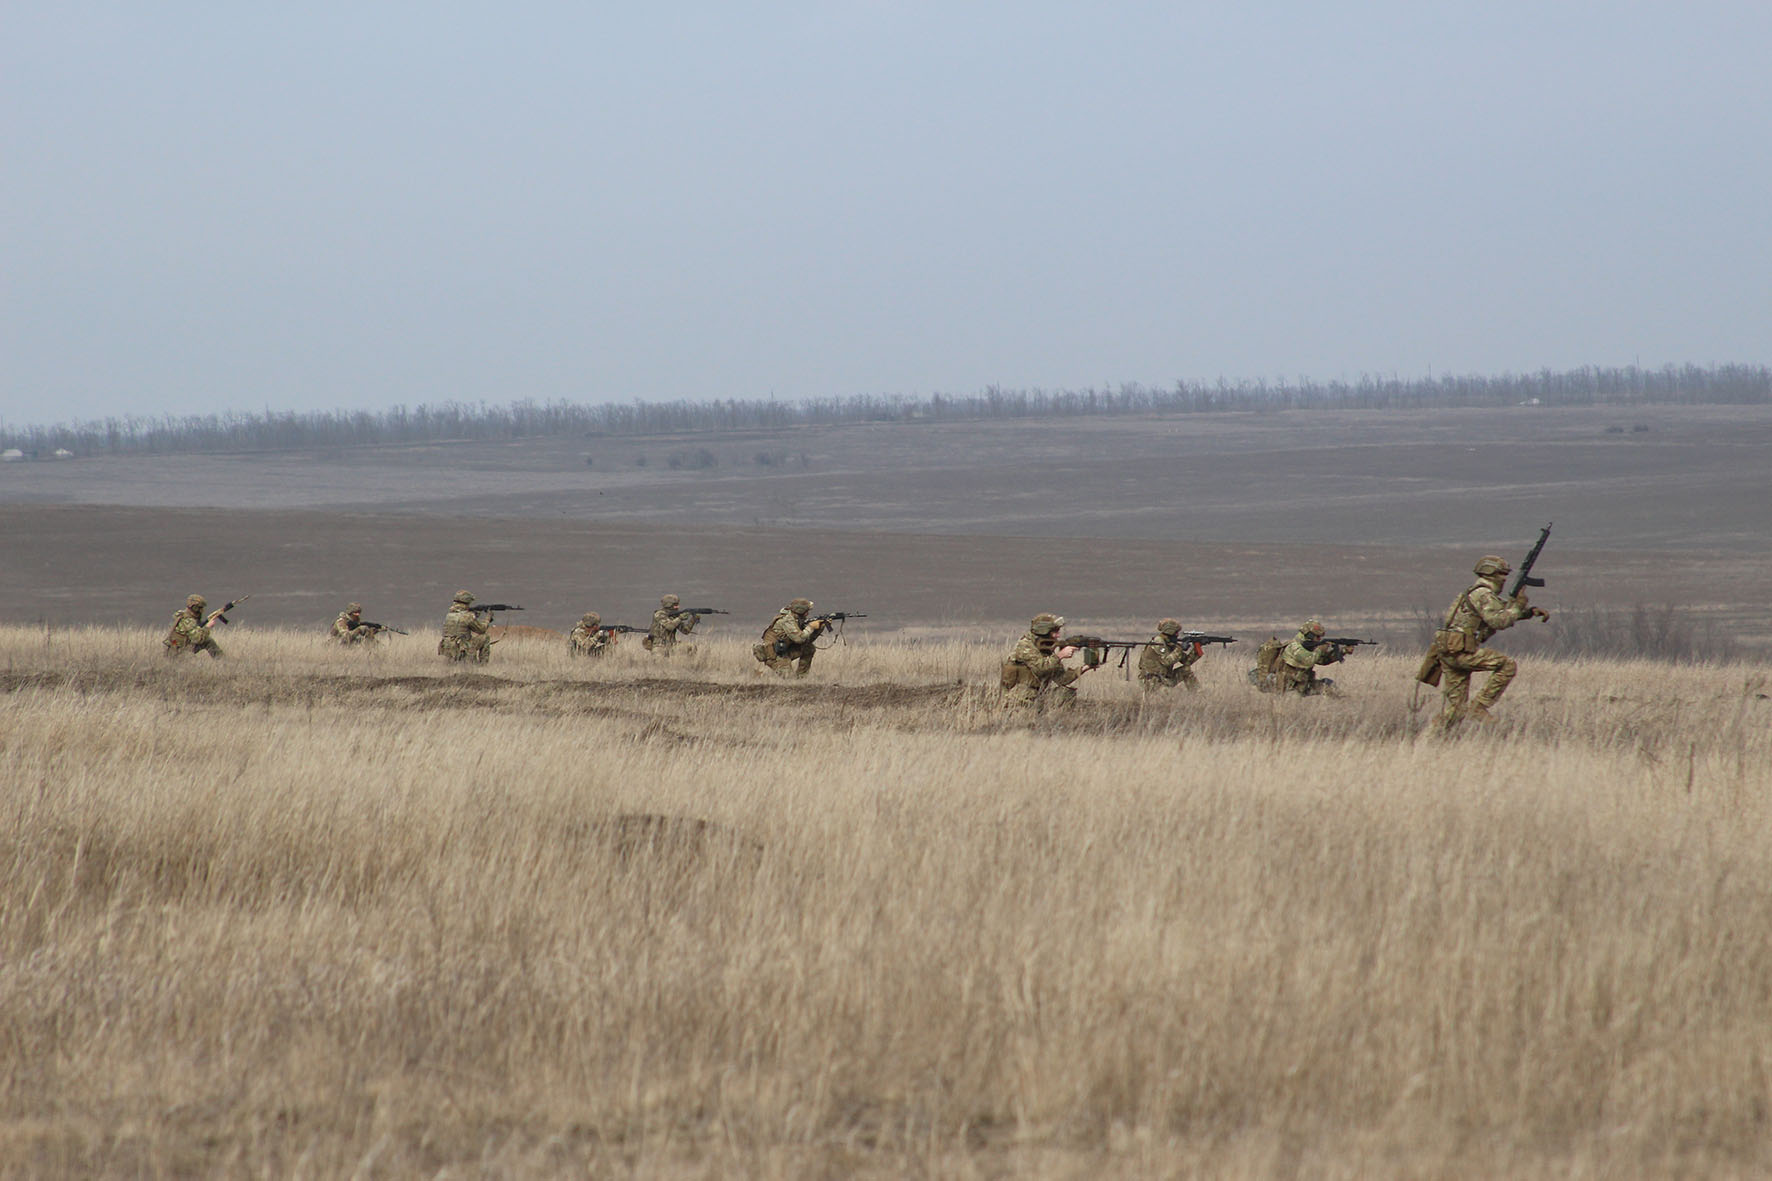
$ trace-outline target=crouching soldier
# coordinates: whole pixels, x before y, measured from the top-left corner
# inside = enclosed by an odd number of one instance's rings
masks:
[[[330,633],[333,639],[344,646],[365,645],[372,645],[377,637],[377,629],[373,627],[366,627],[361,619],[362,607],[357,603],[350,603],[334,622]]]
[[[1547,611],[1530,606],[1523,588],[1511,598],[1503,593],[1503,581],[1512,568],[1502,557],[1488,555],[1481,558],[1472,571],[1478,580],[1450,606],[1419,678],[1430,684],[1439,680],[1443,704],[1439,725],[1442,730],[1449,730],[1464,717],[1484,724],[1494,721],[1490,711],[1517,673],[1515,660],[1483,646],[1495,633],[1525,618],[1549,619]],[[1483,671],[1489,674],[1474,702],[1467,704],[1472,673]]]
[[[1190,690],[1197,690],[1199,685],[1191,666],[1203,656],[1203,647],[1200,643],[1180,640],[1181,624],[1173,618],[1165,618],[1157,624],[1157,633],[1141,651],[1138,663],[1138,674],[1142,688],[1148,693],[1183,684]]]
[[[211,630],[215,618],[221,615],[222,611],[206,616],[207,600],[200,593],[187,596],[185,607],[174,615],[169,633],[162,642],[168,656],[175,656],[183,652],[206,652],[213,658],[220,658],[223,654],[221,647],[212,637]]]
[[[614,633],[602,629],[600,615],[594,612],[584,614],[571,631],[569,638],[569,650],[571,655],[597,657],[605,655],[614,642]]]
[[[1074,684],[1092,665],[1068,669],[1062,661],[1079,651],[1075,646],[1062,645],[1063,617],[1043,612],[1030,621],[1029,632],[1019,639],[1000,670],[1005,706],[1034,706],[1038,708],[1065,708],[1074,703],[1076,692]]]
[[[1333,679],[1317,677],[1317,667],[1342,661],[1347,653],[1343,648],[1324,639],[1326,629],[1318,619],[1307,620],[1289,643],[1283,648],[1275,665],[1279,692],[1296,692],[1302,695],[1335,695]]]
[[[815,640],[829,624],[825,620],[808,618],[814,604],[810,599],[796,598],[782,608],[773,621],[764,629],[760,642],[753,646],[753,654],[764,666],[782,676],[787,676],[791,669],[794,676],[803,677],[807,674],[816,654]]]
[[[658,654],[670,655],[677,644],[679,635],[687,636],[693,632],[699,620],[699,615],[683,612],[680,607],[680,597],[674,594],[667,594],[661,597],[659,609],[654,612],[650,632],[643,642],[643,647]]]
[[[476,597],[466,590],[456,592],[443,624],[443,633],[438,645],[438,654],[452,661],[470,661],[485,664],[489,659],[492,641],[488,635],[489,624],[471,610]]]

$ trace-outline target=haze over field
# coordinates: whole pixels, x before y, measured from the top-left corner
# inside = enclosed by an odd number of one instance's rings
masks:
[[[1309,374],[1491,372],[1571,365],[1766,360],[1772,319],[1772,78],[1764,68],[1772,8],[1753,0],[1656,5],[1366,3],[961,6],[932,4],[582,6],[344,5],[285,7],[29,3],[9,4],[0,55],[0,144],[10,179],[0,197],[0,416],[11,422],[217,408],[377,406],[451,399],[812,396]]]

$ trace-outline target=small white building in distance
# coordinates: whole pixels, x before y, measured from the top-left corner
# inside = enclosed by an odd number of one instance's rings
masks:
[[[0,461],[7,462],[17,462],[24,460],[24,455],[22,451],[16,448],[10,448],[0,452]]]

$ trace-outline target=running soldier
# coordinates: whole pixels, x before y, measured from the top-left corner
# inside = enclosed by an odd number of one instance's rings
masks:
[[[443,633],[437,648],[438,654],[452,661],[488,662],[492,642],[488,635],[489,624],[470,609],[477,598],[465,589],[457,592],[453,598],[451,607],[444,620]]]
[[[1180,640],[1181,624],[1172,617],[1160,621],[1150,643],[1142,649],[1138,663],[1138,677],[1146,693],[1183,684],[1190,690],[1198,690],[1199,684],[1191,666],[1203,656],[1203,644]]]
[[[1516,675],[1517,665],[1513,659],[1483,646],[1494,634],[1526,618],[1549,619],[1546,610],[1530,606],[1524,587],[1511,597],[1503,593],[1503,583],[1512,566],[1502,557],[1486,554],[1473,568],[1477,581],[1454,601],[1436,634],[1431,656],[1436,657],[1443,704],[1439,725],[1442,731],[1449,731],[1464,717],[1486,725],[1495,721],[1490,711]],[[1472,674],[1481,671],[1490,674],[1474,700],[1467,705]]]
[[[780,610],[774,620],[764,629],[760,642],[753,646],[754,657],[769,669],[784,677],[791,671],[795,677],[804,677],[808,673],[816,653],[815,640],[829,624],[824,620],[808,618],[814,604],[807,598],[795,598]]]
[[[661,597],[659,610],[654,611],[650,631],[642,645],[655,653],[670,655],[677,643],[679,634],[687,636],[693,632],[699,620],[699,616],[682,612],[680,608],[680,597],[674,594],[667,594]]]
[[[571,631],[569,638],[569,650],[572,656],[600,657],[607,654],[615,639],[613,633],[602,630],[600,614],[594,612],[584,614]]]
[[[213,658],[220,658],[224,652],[211,635],[214,616],[206,617],[207,601],[200,593],[187,596],[186,606],[174,615],[169,633],[162,642],[168,656],[175,656],[185,651],[206,652]]]
[[[1000,670],[1005,706],[1034,706],[1038,708],[1067,708],[1074,703],[1076,692],[1074,684],[1092,665],[1068,669],[1062,661],[1079,651],[1075,646],[1062,644],[1063,617],[1043,612],[1033,618],[1025,635],[1019,639]]]

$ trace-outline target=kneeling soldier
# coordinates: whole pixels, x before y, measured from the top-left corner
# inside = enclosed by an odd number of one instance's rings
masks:
[[[1029,632],[1019,639],[1001,668],[1001,686],[1004,690],[1004,705],[1034,705],[1040,707],[1064,708],[1073,704],[1076,694],[1073,685],[1092,665],[1068,669],[1062,661],[1078,652],[1075,646],[1061,644],[1063,617],[1042,612],[1030,621]]]
[[[588,656],[599,657],[605,655],[614,642],[614,634],[602,629],[600,615],[594,612],[584,614],[571,631],[569,639],[569,650],[572,656]]]
[[[679,634],[687,636],[693,632],[699,620],[699,616],[682,612],[680,608],[680,597],[674,594],[667,594],[661,597],[659,609],[654,612],[649,634],[643,642],[643,646],[656,653],[669,655],[677,644]]]
[[[439,641],[438,654],[452,661],[469,661],[485,664],[489,659],[492,642],[488,634],[489,624],[471,610],[476,597],[466,590],[460,590],[453,598],[451,607],[444,620],[442,636]]]
[[[342,645],[373,644],[376,638],[377,628],[366,627],[361,619],[362,607],[357,603],[350,603],[345,610],[337,618],[331,628],[331,636]]]
[[[206,617],[206,599],[200,594],[188,595],[185,607],[174,615],[169,633],[162,642],[167,654],[175,656],[184,651],[206,652],[213,658],[220,658],[223,654],[221,647],[212,637],[211,629],[214,616]]]
[[[1325,627],[1319,620],[1311,619],[1302,626],[1297,634],[1284,648],[1275,667],[1278,677],[1278,690],[1297,692],[1303,695],[1333,695],[1333,681],[1327,678],[1318,679],[1316,667],[1342,661],[1346,654],[1340,646],[1324,641]]]
[[[829,624],[824,620],[808,618],[814,604],[810,599],[796,598],[782,608],[773,621],[765,628],[759,643],[752,647],[756,659],[780,675],[787,676],[791,668],[796,678],[807,675],[816,653],[815,640]]]
[[[1203,656],[1203,644],[1180,640],[1181,624],[1173,618],[1165,618],[1157,624],[1157,633],[1139,655],[1138,674],[1143,689],[1148,692],[1184,685],[1192,691],[1200,687],[1191,666]]]

